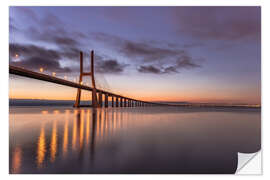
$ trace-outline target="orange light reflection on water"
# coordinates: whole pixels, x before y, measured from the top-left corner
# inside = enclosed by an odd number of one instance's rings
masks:
[[[83,146],[84,134],[84,110],[81,111],[80,124],[80,128],[79,126],[80,133],[79,131],[80,135],[79,133],[79,140],[80,148],[81,150]]]
[[[55,160],[56,155],[57,151],[57,137],[58,139],[57,135],[58,137],[57,132],[57,121],[54,121],[53,123],[52,134],[51,138],[50,151],[51,158],[50,159],[51,162],[54,162]]]
[[[41,127],[40,135],[38,139],[37,148],[37,164],[38,168],[41,168],[44,160],[45,159],[46,149],[46,144],[45,133],[44,126]]]
[[[69,112],[66,112],[66,116],[64,128],[63,141],[63,150],[62,150],[63,152],[63,156],[66,156],[68,144],[68,132],[69,128],[68,130],[69,123],[68,118]]]
[[[86,144],[87,146],[89,142],[90,130],[90,111],[88,108],[86,118]]]
[[[22,149],[20,147],[16,147],[13,153],[12,160],[12,168],[11,172],[14,173],[20,173],[21,166],[22,160]]]
[[[77,134],[77,116],[79,116],[78,111],[76,110],[74,110],[74,115],[73,124],[72,139],[72,150],[75,151],[76,150],[76,146]]]
[[[58,151],[62,151],[62,157],[66,158],[69,151],[75,152],[83,149],[87,147],[101,144],[108,140],[110,140],[115,133],[121,128],[121,124],[120,119],[123,119],[122,114],[118,114],[119,111],[112,109],[98,109],[95,111],[88,109],[87,110],[81,109],[72,111],[70,110],[64,110],[65,114],[64,112],[58,109],[59,110],[43,110],[38,112],[44,117],[45,115],[49,118],[53,117],[54,119],[47,122],[41,122],[40,126],[40,130],[37,142],[36,157],[36,164],[39,169],[48,166],[56,161]],[[12,158],[12,166],[11,173],[18,173],[21,167],[22,149],[15,149]],[[69,123],[69,117],[73,115],[73,123]],[[44,125],[50,122],[51,126]],[[61,131],[62,136],[58,136],[60,131]],[[46,129],[45,128],[46,126],[51,127]],[[71,126],[71,130],[69,130],[69,126]],[[46,133],[49,137],[46,138]],[[89,138],[93,136],[95,138]],[[58,146],[59,143],[62,146]],[[125,116],[125,112],[123,115]]]

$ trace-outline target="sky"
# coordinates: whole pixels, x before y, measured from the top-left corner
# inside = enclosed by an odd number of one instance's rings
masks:
[[[230,103],[261,104],[261,12],[260,7],[128,7],[29,7],[9,7],[9,63],[14,66],[23,67],[30,70],[37,71],[42,67],[46,74],[56,73],[57,77],[78,81],[79,71],[79,51],[84,51],[84,71],[88,71],[90,67],[89,54],[92,49],[95,54],[95,70],[97,87],[134,98],[149,101],[197,102],[212,103]],[[10,98],[39,99],[53,99],[70,100],[75,99],[76,89],[16,76],[10,74]],[[88,99],[92,96],[84,91],[82,99]],[[88,77],[84,77],[84,83],[91,84]]]

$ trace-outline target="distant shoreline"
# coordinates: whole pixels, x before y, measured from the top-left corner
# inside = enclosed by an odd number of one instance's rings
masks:
[[[52,100],[34,99],[9,99],[9,106],[13,107],[17,106],[17,107],[36,106],[73,106],[74,102],[74,100]],[[231,104],[211,103],[198,103],[178,102],[166,102],[166,104],[171,104],[171,106],[180,107],[212,107],[227,108],[238,107],[245,108],[261,108],[261,105],[238,104]],[[84,105],[91,105],[91,101],[81,101],[81,104]],[[111,101],[110,100],[109,103],[109,107],[111,103]]]

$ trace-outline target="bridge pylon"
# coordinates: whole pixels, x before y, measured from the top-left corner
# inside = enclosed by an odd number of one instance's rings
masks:
[[[83,52],[80,52],[80,70],[79,83],[82,84],[83,75],[84,76],[91,76],[92,84],[92,107],[95,108],[99,107],[99,104],[97,100],[97,93],[95,81],[94,74],[94,52],[92,49],[91,53],[91,57],[90,55],[91,60],[90,67],[90,72],[84,72],[83,69]],[[79,88],[78,87],[77,92],[76,100],[74,106],[75,107],[80,107],[81,93],[81,89]]]

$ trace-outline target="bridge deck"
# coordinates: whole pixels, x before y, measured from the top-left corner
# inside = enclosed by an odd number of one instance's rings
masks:
[[[35,79],[44,81],[51,82],[57,84],[71,87],[75,88],[79,88],[84,90],[91,91],[93,90],[93,88],[85,85],[81,85],[81,84],[66,80],[52,76],[45,74],[40,73],[28,70],[19,67],[11,66],[10,64],[9,69],[9,73],[12,74],[21,76]],[[126,97],[116,94],[106,91],[99,89],[97,89],[97,92],[102,92],[103,94],[107,94],[106,93],[110,96],[115,96],[123,98],[128,99],[135,101],[139,101],[145,103],[160,105],[165,105],[165,104],[149,102],[144,101],[127,97]]]

